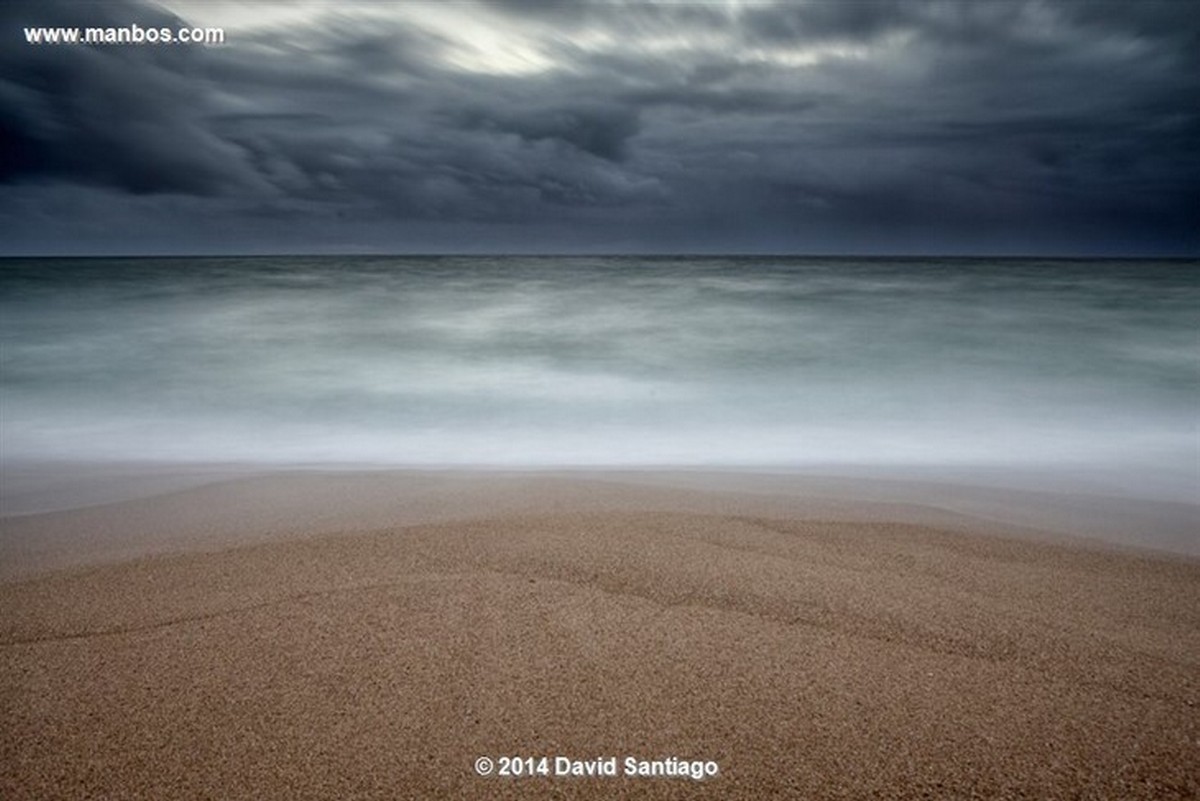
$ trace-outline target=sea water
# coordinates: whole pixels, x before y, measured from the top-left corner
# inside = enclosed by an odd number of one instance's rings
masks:
[[[0,260],[0,460],[58,459],[529,467],[641,465],[778,468],[897,467],[1102,473],[1144,494],[1193,500],[1200,483],[1200,263],[1193,261],[619,257],[264,257],[260,258],[16,259]]]

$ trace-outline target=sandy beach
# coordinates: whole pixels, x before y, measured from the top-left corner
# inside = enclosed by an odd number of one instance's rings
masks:
[[[1200,559],[1180,551],[1195,547],[1195,506],[1067,499],[1056,505],[1030,492],[976,492],[831,479],[695,474],[263,471],[259,474],[181,474],[138,493],[135,479],[80,494],[63,509],[11,477],[0,539],[0,798],[321,798],[1193,798],[1200,794]],[[716,776],[625,776],[626,758],[669,766],[716,763]],[[558,758],[613,764],[616,777],[557,777]],[[511,756],[535,776],[498,777]],[[1117,545],[1110,529],[1146,527]],[[493,775],[477,775],[477,758],[492,759]]]

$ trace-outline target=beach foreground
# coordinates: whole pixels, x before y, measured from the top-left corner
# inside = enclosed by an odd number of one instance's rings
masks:
[[[686,477],[677,482],[486,474],[382,473],[248,476],[100,506],[3,519],[4,582],[0,585],[0,796],[7,798],[930,798],[1191,798],[1200,794],[1200,562],[1186,555],[1104,548],[929,506],[745,489],[718,490]],[[716,777],[625,777],[625,758],[716,762]],[[477,757],[549,757],[549,776],[510,778],[476,775]],[[579,761],[615,758],[617,777],[555,777],[556,755]]]

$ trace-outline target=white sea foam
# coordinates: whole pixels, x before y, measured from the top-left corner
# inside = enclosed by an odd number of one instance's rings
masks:
[[[869,465],[1099,471],[1147,494],[1187,498],[1200,488],[1200,287],[1196,263],[586,259],[274,259],[10,261],[0,266],[0,457],[197,461],[363,461],[418,465]]]

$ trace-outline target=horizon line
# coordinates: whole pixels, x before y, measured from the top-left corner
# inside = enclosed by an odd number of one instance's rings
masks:
[[[712,258],[877,259],[913,260],[918,259],[997,260],[1113,260],[1193,261],[1200,259],[1200,253],[1189,255],[1121,254],[1059,254],[1037,253],[1000,254],[938,253],[843,253],[821,252],[685,251],[642,251],[582,252],[574,251],[499,251],[495,252],[411,251],[369,253],[358,251],[334,252],[282,252],[211,253],[176,253],[14,254],[0,254],[0,260],[77,259],[214,259],[293,258],[608,258]]]

